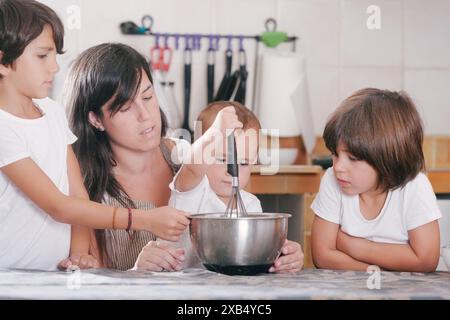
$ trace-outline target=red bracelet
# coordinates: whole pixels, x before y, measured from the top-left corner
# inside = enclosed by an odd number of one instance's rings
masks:
[[[132,224],[132,212],[131,208],[127,208],[128,212],[128,224],[126,230],[126,231],[129,235],[131,237],[130,231]]]

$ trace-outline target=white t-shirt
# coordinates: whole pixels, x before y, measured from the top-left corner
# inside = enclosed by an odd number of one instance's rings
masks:
[[[205,175],[199,184],[194,188],[183,193],[175,189],[174,183],[180,171],[180,170],[169,185],[171,192],[171,196],[169,202],[169,206],[189,213],[192,215],[204,213],[225,213],[227,206],[217,195],[211,187],[207,176]],[[183,268],[202,267],[201,263],[193,249],[191,244],[189,230],[187,229],[175,244],[176,247],[183,248],[185,251],[185,260],[183,263]],[[259,199],[254,195],[241,189],[240,193],[247,212],[252,213],[262,213],[262,208]]]
[[[43,116],[37,119],[22,119],[0,109],[0,268],[18,268],[48,270],[56,270],[57,263],[68,256],[70,247],[70,225],[57,222],[25,196],[1,171],[2,167],[20,160],[29,157],[43,170],[60,191],[67,195],[69,190],[67,167],[67,146],[77,140],[69,128],[64,109],[55,102],[48,98],[34,101],[40,108]]]
[[[440,218],[441,214],[431,185],[425,174],[420,173],[402,188],[389,191],[380,214],[375,219],[367,220],[361,213],[359,205],[359,195],[347,195],[342,192],[334,176],[333,168],[329,168],[325,173],[321,182],[319,192],[311,206],[316,215],[328,221],[340,225],[343,231],[352,236],[364,238],[376,242],[405,244],[409,241],[408,231]]]

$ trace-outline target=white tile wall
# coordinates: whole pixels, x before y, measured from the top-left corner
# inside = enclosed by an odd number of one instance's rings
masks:
[[[284,30],[300,37],[300,48],[303,53],[308,59],[308,65],[333,66],[339,65],[339,47],[340,7],[339,0],[307,0],[303,1],[293,0],[283,0],[279,2],[280,19],[279,24],[280,30]]]
[[[341,100],[349,96],[353,92],[364,87],[375,87],[383,89],[396,90],[402,90],[402,82],[403,72],[401,68],[397,67],[347,67],[342,69],[340,75],[341,81],[340,96]]]
[[[340,102],[339,91],[339,67],[328,66],[324,67],[320,66],[309,65],[307,68],[308,83],[310,94],[310,102],[311,102],[315,131],[319,132],[323,131],[324,122],[324,118],[332,112]],[[323,93],[327,91],[327,95]]]
[[[430,1],[416,0],[409,0],[404,2],[404,19],[405,27],[404,31],[405,47],[405,51],[404,62],[407,67],[421,67],[425,68],[434,67],[450,67],[450,44],[449,40],[450,32],[450,24],[449,20],[450,14],[450,1],[446,0],[434,0]]]
[[[79,5],[82,11],[82,30],[67,30],[66,44],[67,52],[65,59],[69,61],[80,52],[90,46],[108,41],[117,41],[130,44],[147,56],[153,40],[148,37],[121,36],[118,26],[121,21],[130,20],[138,22],[143,14],[150,13],[155,19],[154,31],[158,32],[258,34],[264,32],[264,20],[269,17],[276,17],[279,29],[300,37],[298,52],[304,55],[307,61],[310,93],[316,133],[320,135],[328,115],[340,101],[353,91],[364,86],[374,86],[392,89],[406,89],[421,106],[426,126],[425,134],[450,134],[450,126],[446,124],[450,118],[450,19],[450,0],[379,0],[375,2],[371,0],[162,0],[95,0],[41,0],[56,10],[63,19],[67,18],[66,8],[70,5]],[[190,117],[195,119],[196,113],[206,104],[205,81],[205,40],[203,51],[194,54],[193,89],[191,103],[193,112]],[[174,57],[174,63],[169,78],[176,81],[176,90],[178,101],[182,106],[182,55],[178,52]],[[377,4],[381,10],[381,30],[370,30],[366,28],[367,6]],[[245,41],[248,58],[248,68],[251,73],[248,83],[247,101],[250,106],[252,97],[255,44],[251,41]],[[217,55],[216,82],[217,88],[223,73],[223,51]],[[65,67],[61,69],[57,82],[64,78]],[[58,95],[58,83],[55,88],[55,97]],[[288,51],[291,46],[282,46]]]
[[[374,0],[345,0],[341,2],[341,32],[340,36],[341,42],[341,63],[345,66],[386,66],[397,67],[401,65],[402,61],[402,45],[401,0],[376,1],[376,5],[380,7],[380,14],[381,20],[380,29],[371,29],[367,28],[366,22],[369,16],[365,11],[370,5],[374,4]]]
[[[425,131],[429,134],[450,134],[449,126],[450,116],[450,92],[449,88],[450,80],[450,69],[442,68],[436,68],[432,69],[424,68],[419,69],[406,69],[404,75],[404,88],[412,97],[415,101],[422,116],[425,126]]]
[[[227,34],[229,33],[236,34],[258,34],[263,32],[265,20],[269,17],[273,17],[277,18],[276,13],[277,5],[277,0],[215,0],[215,13],[215,32]]]

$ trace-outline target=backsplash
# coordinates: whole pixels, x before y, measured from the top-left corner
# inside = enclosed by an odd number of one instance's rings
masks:
[[[278,22],[278,29],[300,37],[297,52],[305,57],[314,128],[316,135],[320,135],[329,115],[345,97],[357,89],[370,86],[396,90],[405,89],[416,102],[424,120],[426,136],[450,135],[450,92],[448,88],[450,81],[450,0],[377,0],[287,0],[134,0],[130,2],[115,0],[40,0],[56,10],[66,24],[65,46],[68,53],[60,57],[61,69],[57,79],[60,83],[64,78],[68,61],[87,48],[103,42],[123,42],[131,45],[147,56],[154,42],[152,38],[120,35],[119,22],[130,20],[139,22],[143,14],[150,14],[155,18],[154,32],[258,34],[264,32],[264,21],[273,16]],[[194,53],[191,104],[194,118],[206,103],[206,41],[202,51]],[[183,71],[181,50],[174,55],[173,65],[168,78],[175,81],[177,100],[181,107]],[[369,15],[366,11],[371,4],[380,7],[381,20],[380,29],[369,29],[366,24]],[[250,75],[248,85],[249,93],[253,87],[254,56],[255,45],[250,41],[245,43],[247,52]],[[81,29],[68,28],[71,5],[80,8]],[[216,85],[220,82],[223,72],[223,46],[217,56]],[[448,150],[446,155],[439,153],[433,163],[439,167],[448,165]],[[250,92],[247,97],[248,105],[252,105]],[[441,148],[441,140],[437,139],[436,146]],[[56,83],[56,96],[60,86]],[[287,44],[283,49],[291,50]],[[448,144],[443,142],[447,151]]]

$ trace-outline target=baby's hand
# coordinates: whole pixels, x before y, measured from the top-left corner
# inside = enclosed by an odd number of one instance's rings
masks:
[[[65,259],[58,264],[58,269],[61,270],[66,270],[71,267],[73,266],[77,266],[81,269],[98,268],[100,268],[100,265],[98,261],[94,256],[87,254],[72,254],[71,256]]]
[[[219,111],[216,117],[214,122],[211,127],[212,131],[217,131],[221,133],[224,138],[226,135],[231,133],[232,130],[242,128],[243,124],[238,119],[235,108],[233,106],[229,106]]]

